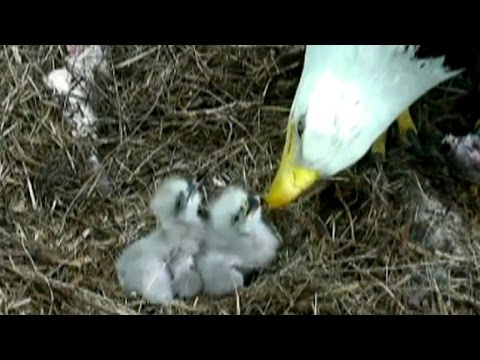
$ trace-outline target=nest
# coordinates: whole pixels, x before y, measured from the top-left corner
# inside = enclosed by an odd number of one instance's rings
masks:
[[[238,184],[263,194],[274,175],[282,150],[288,113],[302,69],[303,53],[291,47],[117,46],[108,48],[109,74],[97,77],[92,97],[98,120],[95,139],[72,137],[72,126],[62,117],[62,107],[44,85],[42,78],[53,69],[63,66],[65,48],[58,46],[5,47],[0,55],[0,96],[2,113],[0,127],[0,313],[9,314],[416,314],[470,314],[479,312],[479,250],[478,204],[469,194],[468,186],[450,178],[439,166],[413,155],[392,137],[386,162],[381,168],[366,159],[341,178],[283,210],[266,212],[264,217],[275,228],[283,243],[273,266],[259,273],[249,286],[232,295],[219,298],[204,296],[176,303],[170,307],[154,306],[123,294],[118,284],[114,264],[124,247],[157,226],[148,206],[157,180],[172,174],[203,177],[206,195],[214,196],[224,184]],[[413,107],[420,130],[428,131],[425,120],[442,122],[448,111],[450,104],[464,92],[439,87]],[[100,160],[92,167],[93,154]],[[463,78],[455,85],[462,90]]]

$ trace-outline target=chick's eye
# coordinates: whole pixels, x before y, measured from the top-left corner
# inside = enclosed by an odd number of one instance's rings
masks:
[[[178,210],[180,209],[181,203],[181,199],[179,196],[176,200],[175,205],[175,210],[179,211]]]
[[[183,201],[185,197],[184,193],[180,193],[177,197],[175,203],[175,209],[176,211],[180,210]]]

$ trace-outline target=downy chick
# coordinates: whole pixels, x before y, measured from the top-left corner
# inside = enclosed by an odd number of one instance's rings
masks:
[[[174,241],[180,242],[180,247],[172,255],[169,264],[172,277],[172,288],[174,295],[183,298],[195,296],[201,291],[202,285],[202,281],[199,273],[195,268],[195,264],[193,255],[199,251],[199,246],[203,239],[204,227],[203,220],[198,216],[199,207],[202,201],[202,196],[197,186],[194,182],[185,180],[181,178],[172,178],[172,181],[166,186],[159,188],[152,200],[150,207],[154,214],[161,223],[163,228],[171,229],[175,227],[175,231],[169,230],[176,235]],[[169,193],[180,193],[174,204],[168,202]],[[172,205],[174,208],[174,215],[178,214],[172,218]],[[174,219],[175,224],[170,224],[170,219]]]
[[[150,207],[162,226],[156,229],[145,237],[128,246],[118,260],[116,268],[120,284],[125,291],[130,293],[135,292],[141,295],[151,303],[168,305],[176,296],[191,296],[201,291],[201,277],[192,267],[194,254],[198,252],[200,243],[203,238],[203,224],[197,214],[198,208],[202,199],[195,184],[182,178],[173,177],[166,180],[162,183],[152,200]]]
[[[444,142],[450,146],[450,151],[447,156],[447,163],[453,176],[476,185],[480,183],[480,133],[471,133],[463,137],[455,137],[451,135],[445,137]]]
[[[267,225],[263,222],[260,198],[247,192],[240,187],[230,186],[209,206],[209,220],[207,229],[205,251],[197,259],[197,266],[202,276],[204,284],[204,292],[213,295],[222,295],[230,293],[237,288],[244,287],[244,271],[267,267],[275,257],[279,242]]]

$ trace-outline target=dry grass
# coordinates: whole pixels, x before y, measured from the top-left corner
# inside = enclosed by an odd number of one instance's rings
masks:
[[[207,193],[215,194],[217,181],[242,184],[262,193],[274,174],[282,149],[286,118],[301,71],[302,54],[285,48],[245,49],[195,46],[109,47],[110,77],[98,78],[95,90],[95,109],[100,118],[98,139],[79,142],[71,136],[71,126],[62,119],[60,108],[42,82],[42,76],[62,64],[65,48],[58,46],[20,46],[16,52],[11,46],[0,49],[0,262],[0,314],[134,314],[138,313],[225,314],[468,314],[480,312],[478,207],[468,194],[468,187],[447,177],[432,160],[416,157],[392,138],[388,160],[381,170],[369,161],[360,162],[352,174],[329,185],[322,194],[313,195],[284,210],[265,214],[283,239],[277,261],[250,286],[233,296],[216,299],[203,296],[165,309],[126,298],[118,286],[113,263],[126,244],[152,229],[156,222],[147,207],[156,179],[172,173],[205,176]],[[463,92],[444,88],[434,90],[414,108],[422,130],[428,129],[422,120],[440,120],[451,102]],[[87,160],[94,148],[102,162],[101,171],[92,171]]]

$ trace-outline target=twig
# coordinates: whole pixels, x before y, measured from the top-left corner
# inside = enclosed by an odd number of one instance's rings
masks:
[[[139,54],[129,59],[123,61],[113,66],[117,70],[118,70],[132,65],[147,56],[157,51],[162,47],[160,46],[156,46]]]
[[[136,312],[107,298],[94,293],[90,290],[65,283],[61,281],[49,278],[48,283],[53,289],[64,292],[70,292],[76,298],[85,304],[94,307],[107,314],[120,315],[137,315]],[[26,268],[19,269],[18,267],[14,268],[10,268],[0,263],[0,266],[6,267],[6,269],[15,273],[26,280],[33,281],[40,284],[44,284],[45,280],[42,275]]]

